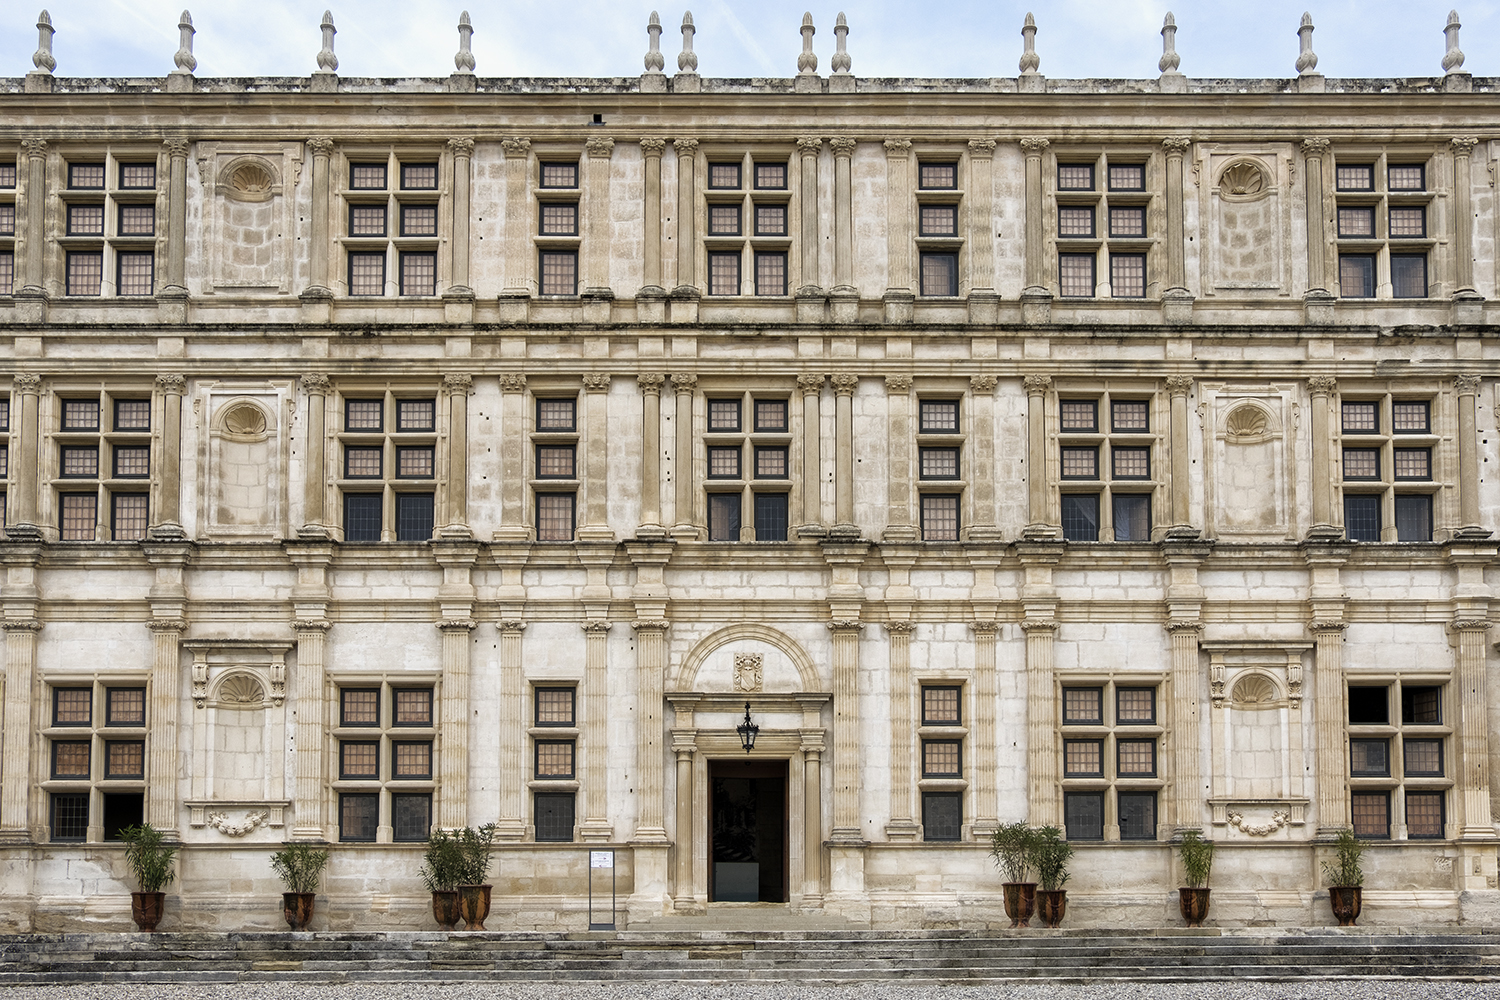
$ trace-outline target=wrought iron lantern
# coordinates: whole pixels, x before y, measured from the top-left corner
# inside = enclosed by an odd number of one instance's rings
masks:
[[[750,704],[747,700],[745,707],[745,719],[736,729],[740,737],[742,745],[747,753],[753,750],[759,730],[759,726],[752,722],[750,712]]]

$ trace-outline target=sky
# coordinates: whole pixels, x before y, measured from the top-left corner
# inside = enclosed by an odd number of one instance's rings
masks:
[[[1319,71],[1330,77],[1427,77],[1440,75],[1449,0],[1344,0],[1307,7],[1308,0],[1241,0],[1235,4],[1205,0],[1056,0],[1049,6],[1023,2],[843,0],[812,5],[819,73],[827,75],[835,47],[834,20],[841,9],[850,23],[848,47],[855,76],[979,77],[1016,76],[1024,15],[1035,10],[1040,73],[1053,78],[1157,77],[1163,15],[1174,12],[1181,72],[1191,77],[1294,77],[1301,14],[1311,9]],[[467,9],[474,25],[473,48],[480,76],[633,76],[642,72],[648,14],[660,10],[667,73],[675,73],[683,6],[660,7],[661,0],[438,0],[335,0],[336,50],[343,76],[444,76],[453,71],[459,11]],[[51,0],[57,75],[89,77],[162,76],[173,67],[182,0]],[[327,2],[301,3],[294,0],[199,0],[193,11],[198,76],[307,76],[316,66],[321,15]],[[700,74],[714,77],[793,76],[801,48],[799,27],[810,0],[691,0]],[[1477,76],[1500,75],[1500,0],[1470,1],[1461,9],[1464,69]],[[32,68],[39,0],[8,0],[0,6],[0,77],[19,77]]]

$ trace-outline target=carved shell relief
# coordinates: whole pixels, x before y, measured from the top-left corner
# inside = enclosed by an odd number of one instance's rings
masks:
[[[1271,189],[1270,180],[1262,165],[1250,160],[1240,160],[1231,164],[1220,173],[1218,185],[1220,197],[1229,200],[1239,200],[1243,201],[1256,200],[1270,193]]]
[[[233,439],[244,441],[259,441],[266,437],[268,426],[266,414],[260,407],[248,402],[242,402],[231,406],[225,411],[221,421],[221,427],[224,434]]]
[[[1262,673],[1251,673],[1243,676],[1234,685],[1231,697],[1234,708],[1260,708],[1273,706],[1281,699],[1276,683]]]
[[[1262,442],[1274,436],[1275,429],[1268,413],[1260,407],[1249,403],[1242,403],[1230,412],[1224,424],[1224,438],[1230,444],[1252,444]]]
[[[227,199],[244,202],[262,202],[270,200],[281,191],[274,166],[259,158],[244,157],[236,160],[227,165],[220,175],[221,179],[217,188]]]
[[[217,700],[221,706],[232,707],[259,707],[264,701],[264,691],[259,681],[253,676],[242,673],[237,673],[225,679],[218,687]]]

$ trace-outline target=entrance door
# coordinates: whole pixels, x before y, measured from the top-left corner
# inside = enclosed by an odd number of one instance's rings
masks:
[[[710,760],[709,900],[719,902],[735,901],[787,902],[787,807],[788,761]]]

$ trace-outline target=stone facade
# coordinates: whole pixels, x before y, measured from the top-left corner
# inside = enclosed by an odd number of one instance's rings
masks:
[[[746,897],[881,927],[1003,920],[987,835],[1002,821],[1060,825],[1078,845],[1068,920],[1088,924],[1175,923],[1175,835],[1198,828],[1218,844],[1213,918],[1223,924],[1328,922],[1316,873],[1331,832],[1352,823],[1371,841],[1365,920],[1405,924],[1489,920],[1497,910],[1490,604],[1497,577],[1500,464],[1495,82],[1450,70],[1442,80],[1325,81],[1306,65],[1297,81],[1188,81],[1164,55],[1160,81],[1045,81],[1028,37],[1021,77],[978,81],[855,80],[842,47],[828,78],[803,60],[795,82],[699,79],[689,43],[671,80],[655,43],[641,79],[522,81],[473,78],[472,55],[448,81],[338,79],[330,23],[312,80],[194,80],[189,43],[168,80],[67,80],[45,66],[0,90],[0,349],[12,376],[5,412],[4,681],[0,779],[0,925],[39,931],[123,923],[128,904],[116,828],[144,818],[186,845],[166,927],[274,927],[281,922],[267,855],[288,839],[333,843],[320,925],[429,927],[417,869],[428,828],[498,823],[494,927],[580,928],[588,919],[588,850],[614,850],[624,920],[687,923]],[[735,731],[748,712],[760,733],[751,753]]]

